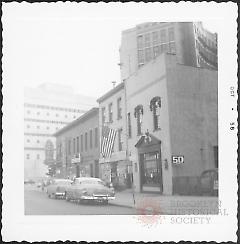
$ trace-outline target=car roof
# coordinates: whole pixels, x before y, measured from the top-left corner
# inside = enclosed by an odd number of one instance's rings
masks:
[[[101,181],[101,179],[92,177],[77,177],[79,178],[74,178],[79,181],[90,180]]]
[[[73,180],[67,179],[52,179],[55,181],[62,181],[71,182]]]

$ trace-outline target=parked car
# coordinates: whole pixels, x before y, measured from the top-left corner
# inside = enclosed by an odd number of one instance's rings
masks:
[[[73,180],[65,179],[52,179],[50,184],[48,184],[46,188],[46,192],[49,198],[53,197],[56,198],[60,197],[64,198],[65,197],[66,187],[71,185],[72,181]]]
[[[209,169],[211,170],[207,170],[202,173],[200,178],[201,188],[201,192],[202,194],[206,194],[214,196],[217,196],[218,194],[218,170],[216,169]]]
[[[72,186],[67,187],[66,192],[66,199],[67,201],[71,200],[75,200],[78,202],[85,202],[94,201],[101,202],[107,204],[108,200],[112,200],[115,199],[115,193],[113,188],[109,186],[110,187],[106,186],[106,183],[102,181],[102,180],[98,178],[88,177],[82,177],[78,178],[75,178],[71,185]]]
[[[25,180],[24,183],[25,184],[31,184],[31,185],[36,183],[31,179],[27,179],[29,180]]]

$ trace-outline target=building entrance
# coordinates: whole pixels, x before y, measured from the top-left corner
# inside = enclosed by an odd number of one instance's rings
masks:
[[[143,191],[147,191],[162,192],[162,174],[160,158],[160,153],[158,152],[151,152],[149,153],[144,153],[140,155],[140,159],[141,177],[141,190]]]
[[[138,154],[140,174],[140,191],[143,192],[155,192],[162,193],[163,191],[163,180],[162,173],[161,150],[161,141],[157,138],[152,135],[149,134],[146,140],[146,136],[142,136],[139,140],[135,146],[138,150]]]

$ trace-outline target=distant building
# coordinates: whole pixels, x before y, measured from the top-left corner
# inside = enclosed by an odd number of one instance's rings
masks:
[[[177,55],[171,54],[163,54],[155,59],[150,61],[127,79],[125,80],[126,96],[127,104],[126,115],[128,119],[128,143],[129,159],[132,163],[133,167],[133,181],[137,191],[144,192],[148,191],[166,194],[197,194],[199,187],[199,177],[204,170],[218,168],[218,98],[217,71],[204,68],[200,68],[179,64]]]
[[[100,177],[107,182],[112,182],[115,188],[121,189],[126,188],[131,186],[132,168],[130,163],[127,157],[127,135],[126,126],[127,122],[126,111],[126,105],[124,83],[120,83],[97,100],[99,104],[99,119],[100,141],[102,140],[103,131],[103,127],[106,126],[111,129],[116,130],[116,134],[114,142],[111,156],[106,158],[100,153]]]
[[[77,118],[90,108],[96,104],[95,99],[93,98],[82,96],[75,93],[71,88],[55,84],[46,83],[35,88],[26,87],[24,91],[24,170],[24,177],[33,179],[45,177],[48,170],[47,164],[53,162],[55,159],[56,142],[52,134],[59,130],[70,122]]]
[[[151,22],[138,25],[134,28],[129,29],[122,32],[122,38],[120,50],[120,57],[121,79],[123,80],[127,78],[136,71],[151,60],[156,58],[162,53],[167,52],[176,54],[178,62],[185,65],[213,69],[217,69],[218,62],[217,57],[217,34],[210,32],[203,27],[201,22]]]
[[[99,177],[99,142],[98,119],[99,115],[98,108],[93,108],[88,111],[82,115],[76,120],[67,125],[55,133],[57,149],[56,164],[57,162],[57,172],[56,177],[70,178],[77,177]]]

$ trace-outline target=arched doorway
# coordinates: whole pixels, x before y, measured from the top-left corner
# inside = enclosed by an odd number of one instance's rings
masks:
[[[142,135],[135,147],[137,148],[138,152],[139,163],[140,175],[140,188],[141,192],[157,192],[162,193],[163,191],[162,165],[161,152],[161,141],[159,140],[155,137],[149,134],[150,135]]]

